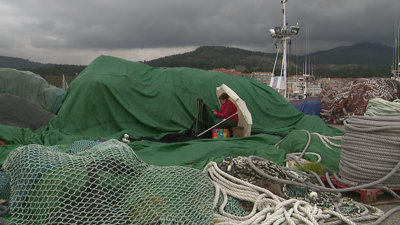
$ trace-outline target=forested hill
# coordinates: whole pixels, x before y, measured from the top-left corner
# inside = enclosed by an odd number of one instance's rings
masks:
[[[246,70],[250,72],[256,69],[267,71],[274,66],[276,54],[272,53],[267,54],[262,52],[255,52],[231,47],[211,46],[202,46],[191,52],[169,56],[145,62],[147,64],[157,67],[191,67],[203,69],[226,68],[235,68],[242,71]],[[308,61],[312,61],[319,69],[328,69],[333,70],[345,67],[355,67],[360,66],[372,68],[382,68],[391,69],[393,49],[387,46],[375,43],[363,42],[350,46],[341,46],[330,50],[317,52],[310,54]],[[291,67],[302,67],[305,60],[304,55],[299,56],[291,55],[289,61]]]
[[[335,64],[340,65],[351,64],[360,65],[368,67],[383,68],[388,68],[389,70],[392,65],[393,48],[381,44],[375,43],[363,42],[350,46],[343,46],[337,47],[333,49],[325,51],[321,51],[311,54],[311,56],[317,58],[317,63],[322,65]]]
[[[244,68],[238,70],[254,70],[260,63],[260,61],[267,61],[268,66],[269,65],[273,64],[274,54],[267,54],[267,58],[263,58],[266,54],[262,52],[255,52],[241,49],[237,48],[217,46],[202,46],[191,52],[180,54],[168,56],[161,58],[149,61],[145,61],[146,64],[157,67],[188,67],[204,69],[211,70],[209,69],[224,68],[234,68],[238,69],[238,67]]]
[[[31,68],[35,68],[50,67],[56,65],[54,64],[46,64],[35,62],[30,61],[26,59],[12,57],[0,56],[0,68],[9,68],[18,69]]]
[[[157,59],[149,61],[145,61],[146,64],[157,67],[188,67],[204,69],[227,68],[237,68],[240,70],[252,70],[262,68],[272,68],[275,61],[276,54],[253,51],[230,47],[216,46],[202,46],[191,52],[167,56]],[[320,68],[341,68],[345,66],[360,66],[376,68],[385,68],[390,69],[392,64],[393,48],[376,43],[362,42],[351,46],[341,46],[325,51],[321,51],[310,54],[310,61],[315,61],[316,66]],[[26,59],[12,57],[0,56],[0,68],[28,69],[33,68],[43,68],[56,66],[56,64],[32,62]],[[290,54],[290,66],[295,66],[302,67],[304,60],[304,55],[295,56]]]
[[[360,77],[390,77],[391,73],[390,68],[392,64],[393,48],[375,43],[363,42],[350,46],[341,46],[330,50],[317,52],[310,54],[308,62],[312,62],[308,68],[312,69],[318,77],[338,77],[342,78],[351,77],[355,78]],[[202,46],[191,52],[168,56],[149,61],[143,61],[147,64],[156,67],[189,67],[209,70],[218,68],[235,69],[240,72],[249,73],[256,71],[265,71],[269,72],[273,71],[276,53],[268,53],[252,51],[232,47],[214,46]],[[0,68],[12,68],[22,70],[29,70],[43,77],[52,84],[60,84],[62,79],[59,77],[64,74],[70,82],[87,66],[83,65],[49,64],[38,63],[19,58],[0,56]],[[289,75],[299,74],[303,71],[304,55],[290,55],[289,59],[288,72]],[[281,66],[277,66],[275,73],[279,75]],[[281,65],[281,56],[276,64]]]

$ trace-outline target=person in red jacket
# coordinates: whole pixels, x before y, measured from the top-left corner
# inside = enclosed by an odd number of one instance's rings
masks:
[[[225,93],[222,93],[218,98],[221,105],[220,110],[218,111],[213,109],[212,111],[214,115],[218,116],[219,118],[215,120],[214,119],[214,124],[217,124],[223,120],[223,119],[230,117],[229,119],[228,119],[214,128],[219,129],[230,129],[237,126],[238,122],[238,116],[237,114],[231,117],[230,116],[236,113],[237,112],[237,108],[235,104],[231,101],[229,99],[229,95]]]

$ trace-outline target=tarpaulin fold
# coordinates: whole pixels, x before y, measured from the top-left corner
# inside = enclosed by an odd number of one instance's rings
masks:
[[[202,165],[212,159],[219,159],[235,154],[255,154],[260,156],[269,157],[278,163],[283,159],[286,153],[285,149],[274,150],[273,146],[280,140],[294,130],[305,129],[325,135],[335,136],[343,132],[325,124],[321,119],[315,116],[305,116],[294,107],[276,91],[270,87],[252,78],[244,76],[232,76],[219,72],[188,68],[155,68],[140,62],[134,62],[109,56],[99,56],[71,83],[65,95],[60,109],[57,116],[50,120],[49,125],[33,132],[18,128],[0,125],[0,139],[15,145],[24,145],[35,143],[48,146],[69,144],[78,140],[93,140],[99,137],[107,139],[121,139],[125,133],[135,139],[142,137],[149,137],[159,139],[169,134],[185,134],[191,130],[198,114],[198,99],[202,99],[206,106],[203,114],[207,114],[206,119],[199,118],[201,123],[209,125],[203,128],[211,127],[213,118],[211,108],[218,108],[218,100],[215,93],[216,87],[226,84],[246,102],[247,107],[251,113],[253,122],[252,131],[253,136],[242,138],[234,138],[223,140],[201,139],[180,143],[133,142],[129,144],[142,159],[150,164],[163,165]]]

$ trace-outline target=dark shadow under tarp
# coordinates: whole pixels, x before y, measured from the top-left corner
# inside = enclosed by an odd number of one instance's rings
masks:
[[[43,109],[36,104],[32,103],[25,99],[20,97],[8,94],[0,94],[0,124],[12,126],[22,128],[28,128],[34,131],[43,126],[48,126],[49,121],[56,115]]]

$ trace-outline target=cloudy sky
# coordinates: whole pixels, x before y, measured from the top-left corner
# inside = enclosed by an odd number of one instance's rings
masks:
[[[166,56],[195,50],[198,46],[225,46],[265,52],[275,52],[274,39],[270,37],[269,29],[283,24],[282,4],[280,0],[119,0],[112,1],[105,0],[0,0],[0,55],[27,59],[31,61],[47,63],[87,65],[101,54],[110,55],[134,61],[150,60]],[[298,22],[301,29],[299,35],[292,40],[292,53],[304,54],[307,30],[309,33],[309,44],[310,52],[329,49],[339,46],[348,46],[365,41],[378,43],[393,47],[397,24],[400,19],[400,0],[289,0],[286,4],[286,20],[290,26]]]

